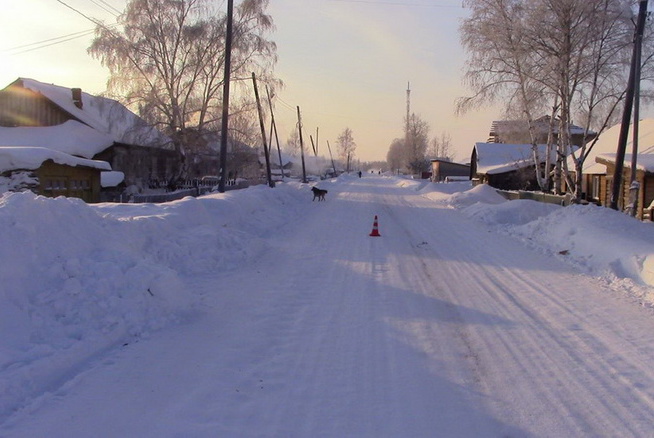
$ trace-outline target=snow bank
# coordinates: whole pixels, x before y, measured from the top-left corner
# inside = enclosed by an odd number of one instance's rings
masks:
[[[443,205],[458,209],[468,217],[484,223],[493,229],[521,239],[527,244],[539,250],[561,258],[582,271],[609,281],[628,280],[647,288],[635,292],[640,298],[654,303],[654,297],[648,289],[654,285],[654,241],[653,224],[639,221],[624,214],[610,209],[593,205],[576,205],[565,207],[528,200],[507,201],[490,186],[481,185],[471,188],[462,183],[457,187],[463,191],[454,191],[454,184],[441,184],[424,187],[420,193]]]
[[[0,420],[40,394],[56,388],[101,358],[104,351],[133,341],[164,326],[176,323],[201,310],[202,297],[195,294],[189,285],[193,278],[217,270],[237,268],[267,249],[267,239],[286,224],[299,218],[310,197],[307,184],[288,182],[271,189],[262,185],[243,190],[160,204],[108,204],[88,205],[77,199],[39,197],[31,193],[6,193],[0,199],[0,266],[0,334]],[[519,238],[537,250],[562,258],[578,268],[611,281],[630,281],[650,293],[654,280],[654,235],[651,223],[643,223],[612,210],[590,206],[561,207],[530,201],[507,201],[488,186],[471,187],[470,183],[439,184],[393,177],[402,186],[432,200],[435,207],[457,209],[471,219],[483,222],[491,229]],[[359,179],[344,175],[338,179],[319,182],[322,189]],[[642,299],[654,302],[653,297],[641,295]]]
[[[286,222],[298,216],[293,208],[309,196],[305,184],[280,184],[274,191],[266,186],[161,204],[105,204],[89,205],[75,198],[45,198],[30,193],[7,193],[0,197],[0,233],[0,277],[3,283],[0,293],[0,409],[0,419],[29,399],[61,384],[74,368],[84,367],[104,350],[129,342],[164,326],[178,322],[198,311],[200,299],[187,284],[191,276],[236,266],[265,248],[265,238]]]

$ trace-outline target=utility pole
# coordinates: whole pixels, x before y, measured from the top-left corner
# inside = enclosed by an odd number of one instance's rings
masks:
[[[330,145],[328,139],[327,141],[328,149],[329,151],[334,175],[336,175],[337,171],[335,167],[335,163],[334,162],[332,153]]]
[[[219,193],[225,193],[227,146],[227,138],[229,110],[229,90],[231,71],[231,58],[233,15],[233,0],[228,0],[228,5],[226,29],[225,59],[223,91],[221,137],[220,160],[221,168],[219,186]]]
[[[302,167],[303,177],[302,181],[303,183],[307,183],[306,172],[305,164],[304,151],[303,145],[302,128],[301,116],[300,112],[300,108],[301,107],[297,106],[298,124],[299,135],[301,151],[301,155]]]
[[[641,0],[636,28],[634,38],[634,47],[633,51],[629,78],[625,98],[625,103],[621,125],[616,155],[616,160],[613,178],[610,204],[610,208],[618,211],[618,205],[622,189],[622,179],[624,167],[624,162],[626,146],[634,99],[637,71],[639,67],[638,62],[638,45],[642,38],[644,30],[647,13],[648,0]]]
[[[411,137],[410,132],[410,82],[407,83],[406,98],[406,111],[405,134],[405,144],[404,151],[405,157],[411,157],[413,148],[410,144]],[[399,175],[399,168],[398,173]]]
[[[310,135],[310,139],[312,147],[314,154],[314,156],[317,156],[317,152],[316,145],[314,142],[312,135]]]
[[[634,52],[635,64],[636,68],[634,86],[634,103],[632,153],[631,161],[630,184],[629,195],[630,199],[629,206],[629,214],[633,217],[637,216],[638,208],[639,194],[640,188],[637,179],[637,165],[638,157],[639,137],[640,97],[640,93],[642,50],[642,45],[643,35],[637,33],[636,38]],[[647,8],[647,4],[645,4],[645,9]]]
[[[268,86],[266,84],[266,91],[269,105],[271,114],[271,124],[273,129],[277,147],[278,153],[281,176],[282,180],[284,180],[284,174],[283,163],[278,135],[274,116],[274,112],[271,98]],[[272,134],[271,136],[271,144],[272,142]]]
[[[268,184],[272,189],[275,185],[272,179],[271,172],[270,159],[266,136],[265,131],[265,126],[263,118],[263,114],[259,96],[255,73],[253,71],[252,77],[259,118],[263,144],[264,154],[266,165],[266,169]]]

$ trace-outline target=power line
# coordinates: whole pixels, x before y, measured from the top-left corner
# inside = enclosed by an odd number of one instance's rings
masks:
[[[55,0],[64,6],[72,10],[83,17],[90,21],[96,25],[106,27],[100,21],[94,18],[88,16],[82,12],[75,8],[69,5],[63,1],[61,0]]]
[[[104,0],[97,0],[101,3],[105,5],[110,9],[116,13],[113,15],[121,15],[122,13],[122,11],[121,11],[106,1]],[[90,0],[93,1],[95,0]]]
[[[353,3],[358,3],[379,5],[390,6],[404,6],[417,7],[440,8],[459,8],[462,6],[447,4],[433,4],[411,3],[388,1],[364,0],[326,0],[330,2]]]
[[[26,53],[48,47],[66,42],[93,34],[96,29],[89,29],[77,32],[61,36],[26,44],[21,45],[1,50],[0,52],[5,53],[11,56]],[[106,27],[116,27],[118,24],[111,24]]]
[[[94,0],[88,0],[92,3],[106,12],[114,16],[115,17],[117,17],[121,12],[116,9],[105,1],[99,0],[98,1]]]
[[[11,52],[16,50],[25,49],[34,46],[41,45],[47,43],[56,42],[59,40],[79,37],[93,32],[95,29],[88,29],[86,30],[77,32],[61,36],[26,44],[21,45],[8,48],[1,51],[4,52]]]

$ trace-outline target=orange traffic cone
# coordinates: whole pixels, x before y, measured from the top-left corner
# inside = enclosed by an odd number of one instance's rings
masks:
[[[371,237],[379,237],[381,236],[378,230],[378,220],[377,215],[375,215],[374,220],[372,232],[370,234]]]

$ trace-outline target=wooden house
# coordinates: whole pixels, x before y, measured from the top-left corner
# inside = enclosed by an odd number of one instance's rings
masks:
[[[636,216],[640,219],[653,220],[652,213],[654,206],[654,151],[647,153],[638,153],[635,180],[639,185]],[[596,162],[605,166],[606,170],[605,175],[597,175],[599,189],[598,198],[600,205],[609,206],[610,202],[611,192],[616,164],[616,153],[610,154],[601,154],[596,157]],[[618,209],[625,210],[630,201],[631,171],[631,162],[632,154],[625,154],[624,167],[623,171],[621,189],[618,198]]]
[[[524,190],[529,191],[540,190],[536,178],[535,167],[532,148],[532,144],[509,144],[487,143],[476,143],[471,156],[470,176],[474,181],[487,184],[500,190]],[[547,145],[538,145],[539,150],[540,166],[544,166],[545,162]],[[554,153],[550,159],[554,162]]]
[[[69,88],[43,83],[30,79],[20,78],[0,91],[0,126],[8,128],[30,128],[63,126],[65,130],[71,130],[69,142],[64,142],[70,147],[77,147],[76,152],[64,151],[83,158],[107,161],[114,170],[123,172],[125,176],[125,184],[146,187],[151,179],[168,180],[176,176],[181,165],[181,156],[174,148],[171,140],[116,101],[102,97],[89,95],[78,88]],[[80,124],[97,132],[97,136],[103,136],[110,141],[100,148],[97,143],[92,147],[81,143],[73,131],[81,129]],[[9,144],[0,134],[0,145],[16,146],[15,141]]]
[[[582,198],[589,202],[604,206],[610,206],[610,195],[612,187],[612,180],[615,168],[615,158],[621,126],[618,124],[608,129],[600,135],[595,145],[588,151],[582,167]],[[641,190],[638,205],[642,208],[647,208],[652,201],[654,193],[650,179],[651,169],[648,165],[654,152],[654,119],[644,119],[639,122],[639,150],[637,164],[637,179],[640,183]],[[624,164],[623,187],[621,195],[618,199],[620,208],[624,207],[625,201],[624,193],[628,193],[630,181],[631,161],[631,154],[633,138],[630,136],[627,143],[627,152]],[[647,216],[648,211],[640,211],[639,217]],[[574,164],[569,160],[568,165],[570,170],[574,170]],[[630,132],[633,132],[633,127],[630,127]]]
[[[40,195],[51,197],[63,196],[80,198],[87,202],[100,202],[101,172],[111,170],[109,163],[93,160],[84,159],[46,148],[19,146],[17,147],[0,147],[0,178],[14,190],[28,189]]]

